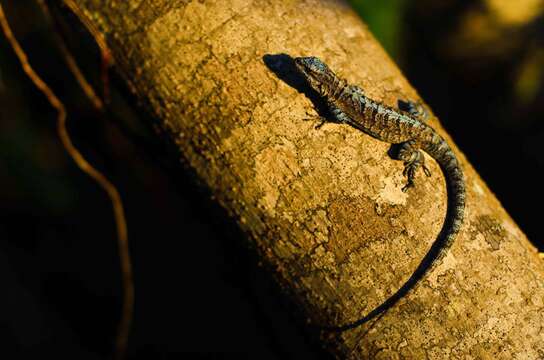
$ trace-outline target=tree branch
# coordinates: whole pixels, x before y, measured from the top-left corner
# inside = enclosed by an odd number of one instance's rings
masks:
[[[83,13],[104,34],[119,70],[129,87],[153,116],[164,140],[175,145],[179,153],[248,236],[248,244],[255,247],[262,258],[311,323],[317,326],[335,326],[355,321],[376,308],[410,277],[441,229],[447,201],[443,177],[437,164],[429,160],[433,178],[418,177],[415,189],[403,194],[402,164],[388,157],[388,145],[347,126],[329,123],[315,130],[316,121],[304,119],[317,115],[314,103],[288,67],[289,56],[319,56],[349,82],[362,86],[370,97],[395,107],[398,98],[416,100],[418,96],[350,8],[339,1],[212,2],[159,0],[134,4],[123,0],[108,0],[107,5],[91,0],[76,0]],[[489,358],[500,355],[506,358],[521,354],[534,359],[544,356],[543,332],[544,266],[537,253],[442,129],[434,117],[429,123],[447,138],[461,160],[467,183],[467,216],[457,241],[444,261],[424,282],[376,321],[325,339],[330,351],[343,358],[437,358],[460,357]]]

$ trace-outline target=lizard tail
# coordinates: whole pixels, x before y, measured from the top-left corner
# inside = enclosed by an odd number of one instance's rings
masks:
[[[423,259],[407,281],[393,294],[382,303],[362,318],[350,323],[341,326],[327,327],[328,330],[343,331],[355,328],[384,313],[393,306],[419,284],[421,280],[438,266],[447,253],[460,230],[464,219],[465,197],[465,192],[464,177],[457,159],[448,144],[439,136],[435,134],[437,138],[427,146],[422,148],[437,161],[445,175],[448,201],[446,216],[440,233]]]
[[[429,273],[435,269],[448,252],[461,228],[464,219],[465,201],[465,183],[463,174],[458,161],[455,155],[447,143],[440,136],[435,134],[439,141],[439,146],[433,146],[434,141],[428,146],[423,149],[436,160],[440,166],[445,176],[448,202],[446,217],[441,232],[432,246],[428,254],[435,256],[431,260],[428,269],[424,272]]]

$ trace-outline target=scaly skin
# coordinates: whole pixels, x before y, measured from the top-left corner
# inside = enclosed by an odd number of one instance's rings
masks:
[[[295,59],[295,64],[312,88],[326,100],[331,113],[339,122],[348,124],[382,141],[400,145],[398,159],[404,161],[405,166],[404,173],[408,180],[403,192],[413,186],[416,171],[420,166],[429,177],[429,171],[425,166],[421,149],[435,159],[440,166],[446,178],[448,201],[448,209],[442,230],[429,251],[407,282],[394,294],[383,303],[361,319],[345,325],[334,326],[333,329],[344,330],[356,327],[387,310],[419,283],[424,276],[434,270],[444,257],[457,235],[463,223],[465,202],[465,186],[463,174],[455,155],[445,140],[413,113],[404,112],[387,106],[366,97],[362,89],[356,86],[348,85],[346,81],[338,77],[317,57],[300,57]]]

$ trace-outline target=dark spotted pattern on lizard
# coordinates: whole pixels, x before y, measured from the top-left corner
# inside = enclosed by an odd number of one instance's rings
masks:
[[[325,63],[315,57],[300,57],[295,59],[295,64],[311,87],[321,95],[327,102],[329,110],[338,122],[348,124],[379,140],[401,146],[397,157],[404,162],[405,168],[403,173],[407,178],[407,183],[401,190],[405,191],[414,185],[415,172],[421,167],[427,176],[431,174],[425,166],[421,149],[435,159],[445,175],[448,199],[448,209],[442,230],[421,263],[406,283],[394,294],[378,307],[363,318],[346,325],[334,326],[335,329],[345,330],[361,325],[375,316],[382,314],[404,296],[427,274],[434,270],[444,257],[459,232],[463,222],[465,202],[465,186],[463,174],[457,159],[447,142],[418,116],[417,107],[410,104],[404,111],[395,109],[368,98],[360,87],[351,85],[334,74]]]

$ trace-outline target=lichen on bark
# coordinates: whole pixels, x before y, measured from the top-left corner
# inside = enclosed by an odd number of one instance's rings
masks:
[[[435,162],[428,160],[432,178],[417,177],[417,187],[403,194],[402,164],[387,156],[389,146],[345,125],[329,123],[316,130],[314,105],[305,95],[283,81],[262,61],[265,55],[318,56],[349,81],[363,87],[369,96],[394,107],[398,98],[417,100],[418,96],[350,8],[339,1],[172,1],[76,0],[85,13],[105,33],[120,72],[130,88],[154,118],[162,136],[176,145],[180,155],[248,235],[248,240],[313,324],[337,325],[356,320],[375,308],[404,283],[419,263],[442,226],[447,201],[443,176]],[[544,356],[543,328],[544,267],[533,248],[433,117],[430,122],[452,144],[466,174],[467,190],[466,220],[455,244],[443,262],[416,291],[410,293],[376,322],[340,334],[328,344],[330,351],[343,358],[513,358],[521,354],[533,360]]]

